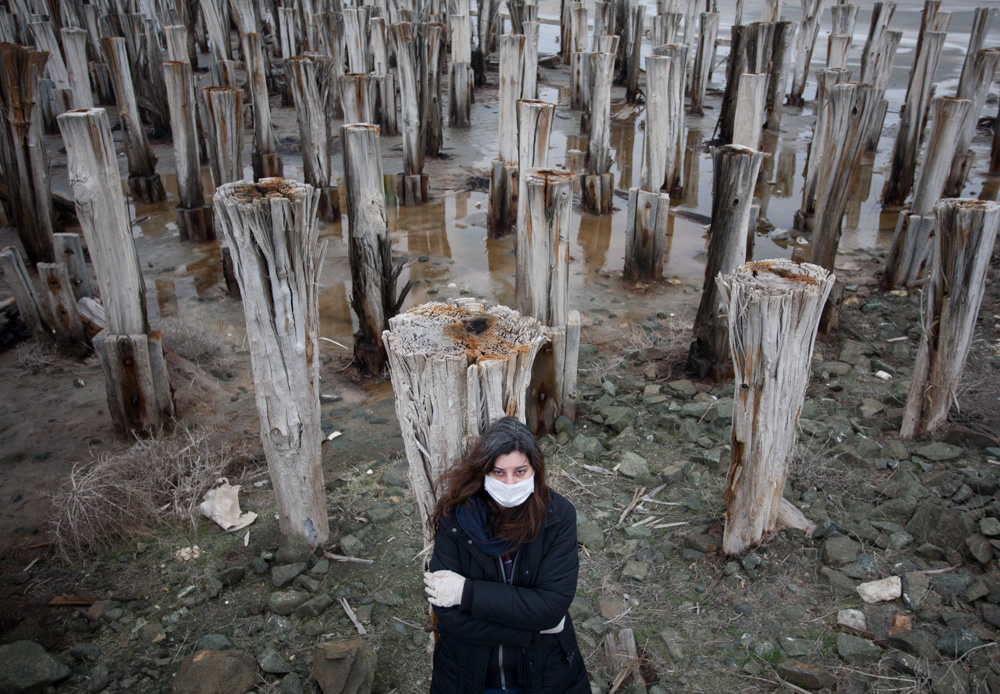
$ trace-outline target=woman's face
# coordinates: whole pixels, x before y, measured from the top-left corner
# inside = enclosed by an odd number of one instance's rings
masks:
[[[493,468],[489,473],[490,476],[506,484],[514,484],[530,478],[534,475],[534,471],[526,456],[517,450],[500,456],[495,460]]]

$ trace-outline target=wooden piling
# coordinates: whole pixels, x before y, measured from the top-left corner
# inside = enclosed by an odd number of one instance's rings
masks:
[[[105,312],[106,328],[94,338],[93,345],[104,370],[110,414],[117,428],[124,432],[151,432],[160,430],[173,420],[174,406],[159,332],[149,332],[146,311],[145,283],[135,247],[120,181],[116,151],[106,110],[97,108],[69,111],[57,119],[67,151],[69,178],[74,193],[77,214],[89,251]]]
[[[694,325],[694,341],[691,346],[687,365],[703,377],[710,373],[721,374],[726,372],[730,358],[728,321],[720,303],[721,289],[716,282],[717,277],[735,272],[745,260],[753,193],[764,154],[744,146],[726,145],[714,150],[712,156],[714,164],[712,210],[707,259],[702,294]]]
[[[386,220],[384,189],[378,127],[367,123],[342,126],[341,134],[347,203],[352,294],[351,303],[358,320],[359,330],[354,336],[354,360],[367,374],[380,375],[387,360],[383,338],[388,322],[398,311],[409,288],[407,284],[397,297],[396,282],[401,270],[400,263],[394,266],[391,255],[391,244]]]
[[[344,125],[351,125],[355,123],[375,123],[375,104],[378,99],[378,79],[375,75],[350,72],[340,76],[340,102],[344,109]]]
[[[241,38],[254,116],[253,146],[251,156],[254,179],[258,181],[265,178],[282,177],[283,162],[277,151],[276,139],[273,129],[260,35],[256,33],[242,33]]]
[[[30,264],[55,260],[53,237],[55,230],[55,219],[48,173],[48,162],[42,134],[42,118],[36,102],[39,85],[48,55],[28,47],[0,42],[0,102],[2,114],[2,131],[0,135],[0,166],[8,183],[10,223],[14,224]]]
[[[722,551],[731,556],[741,555],[760,543],[766,533],[774,531],[796,436],[796,428],[809,380],[817,327],[822,309],[834,283],[834,276],[820,267],[783,260],[772,260],[744,264],[731,275],[718,280],[722,302],[727,308],[730,327],[730,348],[734,367],[736,400],[734,404],[731,443],[731,461],[724,498],[727,506]]]
[[[978,122],[1000,60],[1000,49],[979,50],[971,64],[968,76],[960,87],[958,97],[968,99],[971,105],[969,111],[966,115],[955,146],[955,153],[944,191],[945,197],[957,197],[961,196],[973,163],[973,153],[969,148],[975,135]],[[965,92],[960,91],[964,86]]]
[[[38,90],[44,123],[48,132],[55,131],[55,117],[72,107],[72,94],[66,66],[62,54],[62,50],[55,36],[52,24],[47,21],[32,21],[29,25],[35,47],[49,54],[49,58],[45,65],[44,77]]]
[[[724,144],[731,144],[735,125],[736,111],[736,103],[738,95],[740,76],[745,72],[746,64],[746,44],[748,36],[747,27],[735,23],[731,29],[730,52],[726,70],[726,83],[717,126],[720,141]]]
[[[792,41],[796,32],[796,23],[784,21],[775,23],[771,55],[771,61],[765,98],[763,127],[773,132],[780,132],[780,127],[788,74],[788,68],[792,46]]]
[[[977,54],[984,48],[985,40],[989,32],[992,23],[999,10],[994,7],[980,7],[975,10],[972,29],[970,33],[970,40],[966,51],[956,96],[958,98],[967,98],[971,91],[968,84],[968,80],[973,79],[974,72],[973,67]]]
[[[587,156],[587,174],[582,181],[582,199],[584,207],[596,214],[608,214],[612,212],[614,188],[613,176],[610,172],[611,154],[609,142],[610,136],[610,95],[614,64],[613,55],[606,53],[593,53],[591,57],[590,65],[593,77],[592,98],[590,112],[590,129]]]
[[[401,100],[401,114],[400,125],[403,138],[403,171],[397,177],[397,196],[400,204],[407,206],[424,204],[428,198],[428,177],[423,172],[424,151],[421,137],[420,88],[420,78],[417,72],[418,64],[417,38],[411,23],[401,22],[393,25],[390,30],[397,63],[397,76],[399,80]]]
[[[845,69],[847,64],[847,60],[852,37],[848,35],[835,34],[830,36],[828,44],[827,67],[833,69]]]
[[[532,100],[537,98],[538,56],[538,43],[540,22],[527,20],[524,24],[525,47],[524,52],[524,64],[522,82],[521,98]]]
[[[1000,205],[994,202],[953,199],[944,199],[936,206],[937,228],[931,276],[922,303],[922,323],[924,330],[914,367],[900,432],[900,438],[911,440],[932,432],[945,422],[959,384],[974,334],[985,285],[986,275],[1000,220]]]
[[[71,104],[73,108],[90,108],[94,107],[93,96],[90,85],[89,64],[87,57],[87,47],[88,35],[86,30],[74,27],[62,28],[61,35],[69,84],[72,94]]]
[[[912,287],[923,277],[934,243],[933,236],[936,219],[933,209],[943,190],[949,173],[953,154],[966,117],[972,106],[968,100],[939,97],[932,101],[932,129],[922,161],[921,171],[916,185],[910,210],[900,212],[886,265],[881,280],[882,291],[888,291],[900,285]]]
[[[364,74],[369,72],[368,41],[367,31],[366,10],[361,8],[349,7],[343,9],[344,34],[348,59],[347,64],[349,72]]]
[[[380,127],[381,133],[388,135],[398,135],[397,115],[396,86],[395,74],[389,68],[388,38],[385,17],[372,17],[369,21],[369,33],[373,65],[372,71],[378,80],[378,96],[375,106],[375,121]]]
[[[875,88],[879,105],[874,124],[871,138],[867,147],[868,152],[874,154],[877,150],[888,108],[888,101],[884,98],[891,74],[896,53],[904,32],[898,31],[888,31],[875,51],[871,60],[874,66],[870,71],[871,75],[871,83]]]
[[[46,322],[40,300],[22,259],[14,247],[8,247],[0,251],[0,269],[11,293],[14,297],[22,320],[28,330],[36,340],[46,343],[52,340],[52,334]]]
[[[313,187],[318,199],[318,217],[324,221],[338,221],[340,217],[340,197],[335,182],[330,155],[333,145],[333,134],[329,125],[328,116],[319,87],[319,77],[316,63],[308,57],[296,56],[285,62],[290,70],[291,88],[300,134],[304,178],[306,183]]]
[[[242,154],[244,138],[244,120],[242,116],[243,94],[242,90],[219,87],[205,87],[202,91],[207,116],[206,121],[207,147],[213,181],[216,188],[225,183],[241,180],[243,176]]]
[[[883,193],[883,205],[890,207],[902,206],[910,192],[913,183],[924,115],[930,100],[936,71],[946,36],[944,32],[922,32],[921,45],[916,55],[905,102],[900,115],[900,124],[892,155],[891,168]]]
[[[544,101],[522,99],[517,102],[518,114],[518,171],[527,171],[535,168],[548,169],[548,152],[555,109],[555,105]],[[520,242],[522,235],[527,233],[526,217],[527,209],[523,206],[518,204],[516,211],[517,216],[515,229],[517,233],[516,244]],[[517,190],[516,197],[518,201],[525,199],[526,191],[526,182],[523,175],[518,175],[516,180]],[[544,321],[546,317],[533,311],[528,311],[528,315],[532,315]],[[523,262],[531,262],[530,258],[517,258],[518,267]],[[516,299],[516,304],[523,313],[524,305]]]
[[[521,35],[504,35],[500,41],[500,80],[498,102],[499,157],[492,162],[487,219],[487,228],[490,238],[498,238],[509,234],[516,226],[518,203],[518,113],[517,103],[521,90],[525,37]]]
[[[632,5],[629,17],[628,30],[626,73],[626,101],[632,103],[637,102],[639,95],[639,78],[641,63],[641,47],[644,30],[645,6],[637,3]]]
[[[438,157],[443,143],[443,117],[440,80],[442,67],[441,63],[444,40],[444,24],[428,23],[423,26],[423,40],[421,44],[421,81],[421,135],[425,156]]]
[[[63,351],[83,356],[87,352],[86,337],[74,294],[72,284],[67,266],[63,263],[38,263],[36,267],[42,288],[40,295],[40,304],[46,317],[46,321],[58,346]]]
[[[282,544],[292,541],[315,547],[328,541],[329,528],[322,468],[319,396],[319,333],[318,302],[320,261],[324,251],[319,247],[317,218],[318,196],[310,185],[272,178],[252,183],[238,182],[225,184],[215,192],[216,216],[230,246],[243,301],[263,447],[275,496]]]
[[[201,16],[205,24],[214,62],[227,61],[232,58],[229,36],[230,19],[229,14],[229,3],[212,0],[200,0]]]
[[[73,292],[76,299],[91,297],[92,293],[82,239],[79,234],[63,232],[54,234],[56,262],[65,264],[68,270]]]
[[[876,75],[883,51],[889,38],[889,25],[896,8],[896,2],[888,2],[876,1],[873,6],[868,36],[862,53],[861,64],[860,82],[875,86]]]
[[[732,140],[732,144],[748,147],[753,150],[758,150],[760,146],[760,141],[765,114],[764,110],[767,86],[769,76],[765,74],[744,73],[740,79],[739,91],[737,101],[737,111],[740,115],[735,124]]]
[[[796,40],[795,54],[792,83],[787,102],[790,106],[800,106],[804,104],[803,95],[808,78],[811,61],[823,14],[823,6],[824,0],[801,0],[802,12],[802,18]]]
[[[802,231],[811,231],[817,198],[817,188],[822,166],[823,153],[829,130],[829,91],[836,84],[847,82],[850,77],[850,70],[824,68],[816,71],[817,83],[816,109],[817,116],[807,158],[806,180],[803,190],[802,205],[795,215],[794,227]]]
[[[506,414],[525,420],[526,396],[536,355],[546,339],[541,326],[534,318],[523,318],[515,311],[503,306],[487,308],[469,299],[459,299],[455,305],[438,303],[423,304],[393,318],[384,339],[388,352],[396,409],[410,470],[410,479],[420,512],[425,544],[433,542],[433,533],[428,530],[425,522],[435,503],[434,482],[447,470],[457,464],[490,424]]]
[[[679,43],[682,38],[680,34],[681,25],[684,17],[682,13],[676,12],[665,12],[653,16],[651,36],[651,41],[653,46],[662,45],[671,45]]]
[[[195,116],[197,107],[195,97],[193,71],[188,62],[166,61],[163,66],[169,104],[175,161],[178,198],[176,217],[181,240],[204,242],[215,240],[215,234],[211,209],[206,206],[202,184]]]
[[[706,12],[701,14],[701,29],[699,37],[692,80],[691,99],[690,110],[697,115],[704,115],[704,103],[707,86],[710,76],[719,23],[719,14]]]

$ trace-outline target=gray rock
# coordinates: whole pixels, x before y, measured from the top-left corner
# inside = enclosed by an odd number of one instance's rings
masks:
[[[363,548],[363,542],[354,535],[352,534],[346,534],[340,538],[340,545],[341,549],[346,556],[357,557]]]
[[[975,533],[966,537],[965,544],[970,554],[981,564],[988,564],[993,558],[993,547],[989,539],[984,535],[979,533]]]
[[[950,664],[940,666],[935,669],[931,675],[931,691],[935,694],[966,694],[969,690],[969,680],[967,675],[962,667]]]
[[[994,604],[988,603],[982,604],[982,611],[983,617],[988,623],[997,628],[1000,628],[1000,607]]]
[[[307,567],[306,562],[298,562],[292,564],[273,566],[271,570],[271,579],[272,585],[276,588],[280,588],[284,587],[293,581],[297,576],[305,571]]]
[[[295,613],[296,617],[307,619],[317,617],[325,611],[333,602],[332,597],[325,593],[321,593],[303,603],[296,608]]]
[[[595,460],[606,451],[604,445],[596,438],[580,433],[572,441],[571,446],[572,452],[589,460]]]
[[[1000,536],[1000,520],[991,516],[986,516],[979,520],[979,532],[988,537],[995,537]]]
[[[967,575],[936,574],[931,577],[931,585],[933,590],[944,598],[948,598],[955,597],[962,593],[972,582],[972,578]]]
[[[929,543],[942,548],[958,548],[964,546],[965,538],[974,532],[973,524],[966,520],[965,514],[954,508],[947,508],[928,500],[920,503],[915,510],[911,519],[906,525],[906,531],[913,535],[921,543]]]
[[[837,634],[836,643],[838,655],[846,662],[855,664],[877,662],[881,655],[881,649],[870,641],[854,635],[841,632]]]
[[[604,533],[600,526],[594,522],[588,522],[577,527],[577,536],[578,542],[591,550],[599,550],[603,548],[605,543]]]
[[[210,599],[215,599],[220,595],[224,587],[223,583],[217,577],[208,577],[205,581],[204,587],[205,595]]]
[[[293,670],[291,663],[273,649],[268,648],[257,656],[257,663],[264,672],[271,674],[286,674]]]
[[[622,456],[618,471],[627,478],[645,477],[650,474],[648,463],[645,459],[637,454],[627,450]]]
[[[396,512],[394,508],[386,506],[385,506],[371,508],[366,514],[369,520],[374,523],[382,523],[390,521],[394,517]]]
[[[682,557],[685,561],[696,562],[704,559],[705,553],[689,548],[683,548],[681,552]]]
[[[971,629],[963,628],[947,632],[937,641],[936,646],[937,650],[945,657],[951,659],[955,659],[963,655],[970,650],[983,645],[983,641],[980,640]]]
[[[297,673],[292,672],[286,675],[282,680],[279,689],[280,694],[304,694],[304,691],[301,678]]]
[[[277,591],[270,593],[267,599],[268,608],[274,613],[280,615],[287,615],[291,614],[302,604],[310,598],[310,594],[300,591]]]
[[[684,537],[684,547],[706,554],[713,552],[719,549],[720,545],[720,539],[711,535],[700,533],[690,533]]]
[[[251,655],[235,650],[225,651],[199,651],[182,661],[172,683],[172,694],[216,694],[220,692],[242,693],[251,689],[257,681],[256,664]]]
[[[330,565],[330,561],[327,559],[323,559],[319,561],[309,570],[308,575],[313,578],[320,579],[326,575],[329,571]]]
[[[859,409],[861,416],[867,418],[872,417],[885,409],[885,404],[872,398],[864,398]]]
[[[684,397],[692,397],[699,392],[697,387],[690,380],[677,380],[667,384],[668,388],[675,393]]]
[[[204,634],[198,641],[195,648],[196,651],[205,650],[217,651],[230,650],[234,649],[235,647],[231,640],[223,634]]]
[[[350,641],[330,642],[318,644],[315,649],[311,674],[325,694],[370,694],[374,683],[377,664],[377,654],[366,642],[358,640]]]
[[[840,597],[850,596],[855,598],[857,583],[840,572],[829,567],[821,567],[822,580],[830,587],[834,595]]]
[[[71,672],[67,666],[52,656],[40,645],[32,641],[22,640],[0,646],[0,691],[4,694],[25,694],[38,691],[69,676]]]
[[[953,460],[961,456],[963,452],[961,447],[937,441],[918,448],[913,452],[931,461],[939,462]]]
[[[812,372],[818,376],[827,378],[834,376],[846,376],[850,374],[853,369],[852,365],[842,361],[827,361],[817,363],[812,366]]]
[[[245,569],[241,566],[233,566],[220,571],[217,575],[218,580],[226,587],[234,587],[240,584],[245,579]]]
[[[89,643],[84,643],[70,648],[70,656],[75,660],[82,663],[91,662],[96,662],[100,657],[101,652],[99,647],[95,644]]]
[[[602,408],[601,413],[605,419],[605,424],[617,432],[621,432],[627,428],[633,426],[635,422],[635,412],[633,408],[616,406]]]
[[[937,637],[929,632],[922,629],[912,629],[912,630],[889,634],[888,639],[890,645],[897,649],[914,656],[927,659],[936,659],[938,655],[936,647]]]
[[[791,683],[811,690],[832,689],[836,683],[836,679],[830,671],[794,660],[786,660],[776,664],[776,671],[781,678]]]
[[[845,536],[836,536],[825,540],[822,549],[822,559],[824,564],[831,567],[837,568],[856,561],[858,553],[861,548],[858,543]]]
[[[633,560],[627,560],[621,574],[622,579],[628,579],[641,582],[647,579],[649,574],[649,565],[645,562]]]
[[[572,420],[564,415],[560,415],[554,422],[554,429],[556,434],[567,433],[571,438],[576,435],[576,427]]]
[[[627,427],[607,443],[607,447],[614,451],[631,450],[637,447],[638,442],[638,438],[635,431],[632,427]]]
[[[376,591],[372,596],[377,603],[388,606],[395,607],[402,606],[405,602],[402,597],[401,597],[390,589],[382,589],[384,590]]]
[[[920,610],[922,606],[930,587],[930,580],[927,574],[916,572],[910,572],[901,575],[902,589],[902,599],[905,606],[910,610],[915,611]]]
[[[296,577],[293,583],[294,586],[299,587],[311,593],[317,592],[321,584],[321,581],[313,577],[306,574],[301,574]]]
[[[929,675],[929,669],[926,661],[906,653],[899,651],[893,651],[889,663],[890,667],[897,672],[914,676],[925,677]]]
[[[794,638],[792,637],[784,636],[779,638],[779,645],[786,655],[794,658],[807,656],[812,650],[813,642],[807,640]]]

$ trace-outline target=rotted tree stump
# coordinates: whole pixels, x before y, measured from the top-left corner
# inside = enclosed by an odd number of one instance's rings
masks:
[[[525,422],[526,396],[536,355],[546,339],[540,323],[503,306],[485,307],[471,299],[457,299],[454,304],[432,303],[420,305],[390,319],[390,329],[382,335],[388,352],[396,409],[409,465],[410,481],[416,496],[426,546],[433,541],[425,522],[436,501],[433,485],[440,475],[460,461],[469,448],[491,423],[504,416],[514,416]]]
[[[176,218],[181,239],[202,242],[216,240],[211,209],[205,205],[198,146],[194,81],[192,68],[189,62],[164,61],[163,68],[169,106],[173,139],[179,204],[176,209]]]
[[[230,246],[243,301],[258,412],[261,420],[261,438],[275,495],[283,544],[289,540],[314,547],[327,542],[329,531],[320,447],[323,437],[320,425],[318,351],[319,326],[318,301],[320,262],[326,247],[319,247],[317,216],[319,193],[310,186],[290,180],[271,178],[252,183],[238,182],[225,184],[217,190],[214,199],[217,219]]]
[[[314,188],[319,196],[319,217],[324,221],[338,221],[340,217],[340,196],[335,184],[330,153],[333,147],[333,137],[319,83],[319,77],[316,63],[308,57],[298,56],[286,61],[287,76],[293,97],[300,134],[304,177],[306,182]]]
[[[506,35],[501,38],[499,66],[500,74],[498,117],[499,155],[492,163],[488,203],[487,224],[488,235],[492,238],[501,238],[515,229],[517,219],[518,191],[518,113],[517,102],[520,98],[523,70],[525,37],[521,35]]]
[[[784,259],[745,263],[731,275],[717,279],[723,304],[727,307],[730,329],[730,347],[735,373],[735,399],[731,439],[731,463],[724,496],[727,507],[723,540],[723,552],[728,555],[741,555],[760,543],[765,533],[774,530],[782,504],[782,494],[795,441],[797,423],[805,395],[819,320],[825,303],[834,283],[834,275],[814,264],[798,264]]]
[[[932,271],[922,304],[924,332],[917,355],[900,432],[902,439],[914,439],[932,431],[945,422],[963,371],[973,337],[984,291],[987,271],[1000,220],[1000,203],[973,200],[945,199],[937,204],[937,229]]]
[[[610,139],[610,95],[614,64],[614,56],[608,53],[593,53],[590,60],[593,82],[590,116],[590,134],[587,155],[587,172],[582,181],[582,200],[585,208],[596,214],[611,214],[613,207],[614,181],[613,175],[610,171],[611,160]]]

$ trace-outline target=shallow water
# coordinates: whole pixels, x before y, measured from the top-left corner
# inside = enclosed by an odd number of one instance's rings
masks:
[[[484,176],[497,152],[495,85],[477,91],[470,130],[444,129],[446,159],[427,160],[432,199],[430,205],[387,210],[395,255],[409,258],[400,280],[413,285],[404,307],[468,294],[510,305],[515,301],[513,239],[486,239],[487,192],[468,189],[468,176]],[[709,96],[705,117],[687,116],[689,138],[684,163],[684,191],[673,200],[664,273],[667,283],[638,294],[622,284],[626,200],[616,196],[614,215],[598,217],[581,212],[578,197],[573,209],[570,286],[571,308],[581,309],[586,321],[610,314],[621,321],[638,320],[676,304],[678,293],[697,293],[703,280],[706,242],[705,219],[711,214],[712,162],[705,143],[713,137],[721,91]],[[205,315],[204,302],[224,292],[220,266],[220,242],[199,245],[180,242],[174,220],[173,155],[168,143],[156,147],[170,200],[162,206],[133,206],[138,251],[148,275],[148,296],[151,319],[176,315]],[[866,160],[848,207],[840,249],[845,256],[860,248],[888,247],[897,213],[883,212],[879,204],[919,26],[922,3],[903,0],[899,3],[890,28],[905,31],[887,94],[890,107],[877,155]],[[766,137],[762,148],[772,156],[764,165],[756,193],[765,216],[780,230],[791,229],[794,212],[799,208],[808,145],[812,139],[813,109],[809,103],[802,109],[786,107],[780,133]],[[345,218],[339,223],[322,225],[320,236],[330,242],[321,278],[320,310],[323,335],[348,345],[355,326],[349,306],[350,285]],[[624,192],[638,180],[645,116],[643,108],[624,104],[622,88],[614,88],[611,142],[616,189]],[[579,113],[568,109],[568,68],[542,69],[538,97],[558,104],[548,165],[564,167],[569,149],[586,149],[586,137],[579,132]],[[949,2],[946,9],[953,14],[946,48],[936,77],[937,95],[951,95],[958,81],[975,3]],[[277,106],[272,106],[278,137],[284,144],[285,176],[302,180],[294,109]],[[996,199],[998,180],[985,178],[983,167],[988,155],[989,135],[981,130],[973,146],[980,154],[966,196]],[[800,237],[792,232],[788,241],[776,242],[764,234],[756,237],[754,258],[792,257]],[[542,2],[541,55],[556,51],[558,2]],[[857,72],[870,18],[870,2],[859,13],[848,66]],[[384,173],[400,171],[400,137],[382,137]],[[229,301],[221,314],[215,305],[210,313],[236,335],[242,332],[239,305]],[[812,68],[823,66],[830,13],[826,8]],[[720,1],[720,38],[728,38],[735,2]],[[762,2],[746,2],[744,21],[758,19],[762,10]],[[784,2],[782,19],[799,20],[799,3]],[[995,20],[986,46],[1000,45],[1000,20]],[[997,90],[995,83],[983,116],[997,113]],[[709,90],[723,88],[724,67],[716,70]],[[53,187],[65,190],[68,184],[54,173]],[[333,158],[335,170],[343,170],[338,146]],[[656,3],[647,3],[647,27]],[[207,192],[212,190],[207,168],[203,173]],[[804,95],[809,99],[815,91],[811,82]]]

